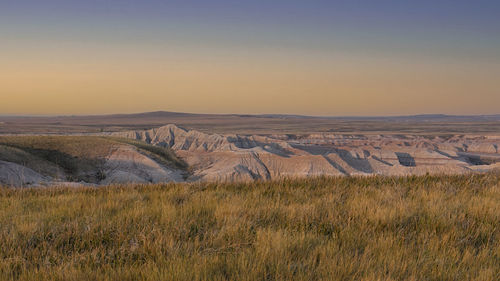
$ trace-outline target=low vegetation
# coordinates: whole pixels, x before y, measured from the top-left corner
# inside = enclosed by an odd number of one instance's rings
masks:
[[[50,176],[57,179],[73,181],[83,181],[93,183],[98,182],[104,178],[103,166],[106,158],[117,145],[130,145],[135,146],[137,150],[151,157],[163,165],[180,169],[185,169],[187,168],[184,162],[175,156],[174,152],[167,148],[153,146],[143,142],[118,138],[95,136],[0,136],[0,160],[11,162],[28,167],[41,174]]]
[[[0,280],[499,280],[500,273],[500,174],[467,175],[466,176],[377,177],[318,178],[234,184],[203,183],[114,186],[95,188],[68,188],[62,187],[24,189],[0,188]]]

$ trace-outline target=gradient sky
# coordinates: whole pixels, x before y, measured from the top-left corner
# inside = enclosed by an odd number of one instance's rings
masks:
[[[140,112],[161,110],[212,113],[282,113],[320,115],[389,115],[435,113],[460,114],[500,114],[500,1],[476,0],[376,0],[357,1],[313,0],[180,1],[140,0],[2,0],[0,6],[0,114],[90,114]]]

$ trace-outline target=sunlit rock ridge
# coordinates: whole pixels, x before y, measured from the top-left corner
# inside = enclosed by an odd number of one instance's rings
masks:
[[[500,136],[457,135],[439,136],[405,135],[349,135],[329,133],[292,135],[293,134],[257,135],[212,134],[181,128],[172,124],[149,130],[110,133],[110,135],[140,140],[158,146],[169,147],[190,166],[191,173],[187,181],[240,181],[276,179],[282,177],[333,176],[352,175],[411,175],[434,174],[460,174],[472,172],[483,172],[500,167]]]

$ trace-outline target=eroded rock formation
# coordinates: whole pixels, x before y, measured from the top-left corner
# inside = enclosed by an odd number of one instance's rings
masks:
[[[353,135],[331,134],[288,135],[236,135],[208,134],[193,130],[186,130],[173,125],[168,125],[150,130],[112,133],[113,136],[125,137],[144,141],[150,144],[172,148],[192,169],[192,173],[188,180],[224,181],[233,181],[289,177],[355,175],[369,175],[373,174],[392,175],[457,174],[478,171],[486,171],[498,166],[497,162],[500,162],[500,136],[483,136],[465,135],[443,136],[401,135]]]

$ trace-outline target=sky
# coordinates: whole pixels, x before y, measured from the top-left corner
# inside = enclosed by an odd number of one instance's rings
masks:
[[[182,0],[0,0],[0,115],[21,114],[39,115],[129,113],[163,110],[168,111],[206,113],[241,113],[250,114],[271,113],[342,116],[357,115],[404,115],[433,113],[456,114],[500,114],[500,1],[486,0],[376,0],[266,0],[239,1],[219,0],[204,1]]]

